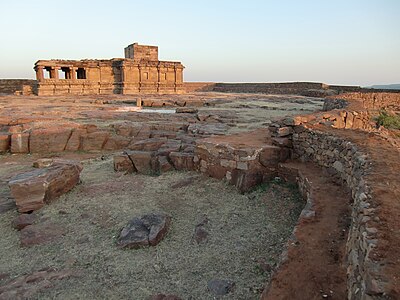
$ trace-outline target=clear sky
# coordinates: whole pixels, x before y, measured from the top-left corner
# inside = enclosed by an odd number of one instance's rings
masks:
[[[0,0],[0,78],[34,78],[33,63],[40,59],[71,59],[123,57],[123,48],[134,41],[140,44],[159,45],[159,59],[181,61],[185,66],[185,81],[246,82],[315,81],[333,84],[351,84],[362,85],[400,83],[400,0],[245,0],[204,0],[194,1],[163,0],[142,1],[115,0],[111,1],[99,0]]]

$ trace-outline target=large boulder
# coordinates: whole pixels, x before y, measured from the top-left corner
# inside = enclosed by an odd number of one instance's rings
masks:
[[[11,194],[15,200],[18,210],[22,213],[37,210],[44,206],[47,203],[49,203],[61,195],[71,190],[80,180],[80,173],[83,167],[78,162],[63,160],[62,161],[56,162],[47,168],[41,168],[14,176],[9,182]]]
[[[170,216],[163,214],[155,214],[153,213],[133,218],[122,230],[118,239],[117,245],[122,248],[132,248],[136,249],[145,246],[154,246],[158,244],[165,236],[169,228],[171,220]]]

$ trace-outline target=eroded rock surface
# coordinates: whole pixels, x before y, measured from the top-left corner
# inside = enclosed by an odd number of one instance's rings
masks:
[[[56,162],[48,168],[41,168],[14,176],[9,182],[11,194],[15,200],[18,210],[22,213],[37,210],[44,206],[47,203],[49,203],[61,195],[69,191],[79,182],[80,174],[82,168],[81,164],[75,161],[70,161],[64,160]]]
[[[171,220],[170,216],[163,214],[155,214],[153,213],[133,218],[126,227],[123,228],[121,232],[118,240],[117,245],[122,248],[132,248],[136,249],[145,246],[154,246],[158,244],[165,236],[169,228]]]

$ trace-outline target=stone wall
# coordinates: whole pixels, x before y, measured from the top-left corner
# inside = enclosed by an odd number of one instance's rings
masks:
[[[306,127],[307,122],[302,117],[293,119],[293,123],[283,120],[279,124],[271,127],[272,133],[277,136],[279,131],[289,131],[293,133],[286,137],[290,142],[286,143],[292,150],[292,158],[304,161],[311,161],[326,169],[329,173],[351,189],[353,201],[351,226],[348,237],[346,250],[347,254],[348,299],[382,299],[387,291],[389,280],[381,271],[381,266],[374,256],[374,249],[378,243],[378,232],[374,219],[377,215],[374,208],[370,185],[366,178],[370,164],[367,154],[362,152],[355,144],[343,138],[311,128]]]
[[[0,79],[0,94],[16,94],[31,95],[35,93],[37,84],[36,80],[24,79]]]
[[[396,110],[400,110],[400,91],[382,92],[373,92],[366,92],[348,93],[337,96],[342,99],[347,100],[356,100],[361,102],[364,109],[371,110],[378,110],[384,108],[391,108]]]
[[[184,88],[187,93],[196,92],[207,92],[212,91],[215,85],[215,83],[209,82],[184,82]]]

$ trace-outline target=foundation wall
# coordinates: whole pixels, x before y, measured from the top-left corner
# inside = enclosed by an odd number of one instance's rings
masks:
[[[0,79],[0,94],[6,94],[31,95],[37,92],[36,91],[37,84],[36,80],[24,79]]]

